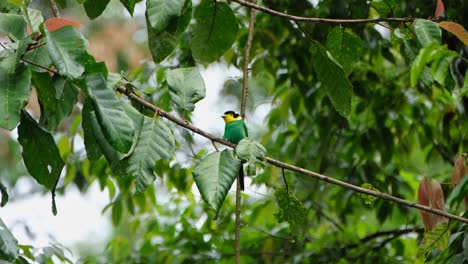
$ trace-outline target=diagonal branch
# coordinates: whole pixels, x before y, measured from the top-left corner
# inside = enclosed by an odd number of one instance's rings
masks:
[[[437,209],[436,209],[413,202],[408,201],[388,194],[375,191],[364,188],[315,172],[299,167],[268,157],[266,159],[271,165],[314,178],[348,189],[361,193],[376,197],[405,206],[414,208],[451,219],[459,221],[464,223],[468,223],[468,219]],[[215,142],[234,148],[236,147],[236,145],[203,130],[181,119],[144,100],[122,86],[116,89],[127,96],[131,99],[143,106],[156,112],[161,116],[176,124]]]
[[[364,23],[368,23],[389,22],[410,22],[415,20],[415,18],[396,18],[392,17],[388,18],[363,19],[333,19],[325,18],[307,17],[291,15],[271,9],[243,0],[232,0],[232,1],[244,6],[252,8],[262,12],[281,17],[289,20],[296,21],[313,22],[318,23],[322,22],[329,23],[341,24]]]

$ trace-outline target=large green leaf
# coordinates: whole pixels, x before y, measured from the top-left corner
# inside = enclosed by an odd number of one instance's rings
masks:
[[[442,85],[444,84],[445,80],[450,68],[450,66],[454,59],[458,57],[457,53],[446,48],[446,49],[435,57],[433,62],[431,66],[431,73],[433,77],[433,79]]]
[[[302,203],[294,194],[288,193],[287,189],[283,188],[279,188],[274,193],[278,207],[278,211],[275,215],[279,222],[287,221],[290,225],[291,231],[294,234],[298,233],[305,223],[307,219],[307,211]]]
[[[73,83],[58,76],[53,78],[47,73],[35,73],[33,76],[33,81],[37,92],[41,110],[40,125],[49,130],[53,130],[65,117],[69,116],[73,109],[73,108],[77,101],[78,97],[78,87]]]
[[[23,58],[27,61],[29,61],[47,68],[51,66],[52,62],[49,53],[47,45],[44,45],[27,52],[24,56]],[[38,72],[46,72],[46,70],[42,68],[38,67],[34,65],[30,65],[31,70]],[[39,44],[44,43],[46,42],[42,38]]]
[[[438,24],[438,23],[423,19],[417,19],[414,26],[417,38],[421,45],[424,47],[428,46],[430,43],[435,41],[438,43],[442,42],[441,41],[441,30]]]
[[[351,29],[339,27],[335,27],[332,31],[330,31],[327,37],[327,48],[331,55],[338,61],[345,71],[348,76],[356,65],[356,61],[360,58],[362,52],[363,46],[363,42]]]
[[[137,1],[138,0],[120,0],[120,1],[125,7],[127,9],[131,16],[133,16],[134,8]]]
[[[21,114],[21,122],[18,128],[18,139],[23,149],[22,154],[24,162],[28,171],[36,180],[39,183],[48,189],[52,191],[52,205],[53,213],[56,214],[55,198],[55,189],[60,177],[60,174],[64,166],[64,162],[61,157],[57,146],[51,134],[41,127],[39,125],[24,109]]]
[[[87,42],[77,30],[69,25],[52,32],[48,32],[47,29],[44,29],[46,37],[48,50],[53,63],[57,69],[60,75],[74,79],[81,76],[85,69],[83,62],[81,62],[81,58],[87,54],[86,47],[87,49]]]
[[[29,8],[24,8],[23,11],[24,17],[25,15],[26,20],[33,32],[39,32],[39,28],[40,24],[44,22],[44,20],[42,16],[42,12],[40,10]]]
[[[24,16],[19,15],[0,13],[0,33],[2,33],[6,35],[15,41],[18,41],[25,38],[26,36],[26,22],[23,17]]]
[[[128,153],[134,141],[134,132],[135,128],[132,120],[127,114],[122,105],[122,101],[119,100],[112,89],[108,87],[106,81],[101,74],[93,74],[86,76],[86,90],[93,102],[96,112],[96,116],[99,122],[103,134],[113,148],[117,151],[123,153]]]
[[[195,182],[203,198],[211,208],[215,210],[217,215],[227,194],[238,174],[241,163],[238,159],[234,157],[233,151],[229,150],[225,150],[221,152],[214,152],[205,157],[196,167],[193,172]]]
[[[154,62],[158,63],[164,60],[168,56],[170,55],[177,45],[183,33],[187,27],[189,23],[192,16],[192,3],[190,0],[186,0],[184,7],[178,17],[172,17],[170,23],[166,24],[166,27],[162,29],[155,29],[152,27],[148,17],[148,13],[146,13],[147,28],[148,34],[148,43],[151,54]]]
[[[8,72],[1,68],[0,69],[0,127],[10,130],[16,127],[20,119],[20,110],[27,104],[30,93],[31,79],[31,73],[29,68],[23,64],[19,63],[14,72]]]
[[[352,85],[342,67],[336,61],[333,57],[320,43],[314,42],[312,46],[312,52],[313,56],[312,61],[318,79],[326,90],[327,94],[336,110],[343,116],[349,115],[351,108],[352,89]]]
[[[87,98],[83,104],[82,113],[82,126],[84,134],[84,143],[88,159],[92,161],[98,160],[102,155],[102,153],[97,142],[96,136],[95,136],[91,122],[91,112],[94,111],[91,100]]]
[[[90,19],[94,19],[100,16],[103,12],[108,4],[110,0],[87,0],[83,5],[86,13],[87,15]]]
[[[175,21],[181,16],[186,0],[146,0],[146,14],[149,24],[154,31],[158,33],[166,29],[169,25]]]
[[[266,164],[266,155],[267,151],[261,144],[249,138],[246,138],[241,140],[238,144],[236,148],[236,156],[244,162],[248,162],[249,164],[247,168],[247,175],[252,176],[256,174],[256,165],[265,166]]]
[[[188,68],[182,68],[170,70],[167,71],[167,81],[169,86],[171,99],[178,109],[183,110],[192,111],[196,108],[194,104],[204,98],[206,94],[205,88],[205,84],[201,75],[196,67],[192,67]]]
[[[159,119],[153,119],[145,116],[139,139],[133,152],[126,160],[128,162],[127,173],[131,175],[135,179],[136,183],[137,192],[142,192],[156,179],[156,175],[153,170],[154,167],[157,161],[161,159],[168,160],[172,157],[175,145],[174,138],[171,130],[166,123]]]
[[[202,63],[209,63],[216,60],[227,50],[231,47],[237,37],[238,27],[237,19],[227,3],[208,0],[203,0],[196,10],[195,15],[196,23],[193,29],[193,36],[191,46],[193,56],[196,61]]]
[[[18,246],[18,242],[16,239],[7,227],[1,218],[0,219],[0,260],[12,261],[16,259],[18,256],[19,250]]]

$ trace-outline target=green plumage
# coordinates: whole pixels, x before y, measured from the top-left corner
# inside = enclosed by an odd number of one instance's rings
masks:
[[[246,137],[248,137],[248,133],[247,128],[244,121],[242,120],[236,120],[225,124],[225,127],[224,134],[223,138],[230,142],[237,144],[241,140]]]

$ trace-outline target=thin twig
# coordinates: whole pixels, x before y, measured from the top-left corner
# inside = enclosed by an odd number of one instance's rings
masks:
[[[24,62],[32,65],[47,71],[54,74],[59,73],[56,70],[52,69],[49,68],[36,63],[32,61],[27,60],[23,58],[23,59],[20,60]]]
[[[219,152],[219,150],[216,145],[214,141],[211,141],[212,144],[216,151]]]
[[[240,221],[241,201],[241,193],[240,182],[239,177],[236,182],[237,182],[236,187],[236,200],[235,221],[235,263],[238,264],[240,263]]]
[[[280,168],[282,169],[282,175],[285,185],[288,196],[289,196],[289,189],[288,184],[286,179],[285,174],[284,168]]]
[[[50,0],[50,4],[54,17],[58,18],[62,16],[60,15],[58,7],[55,1],[56,0]]]
[[[247,6],[262,12],[266,13],[294,21],[313,22],[318,23],[322,22],[329,23],[341,24],[362,23],[367,23],[388,22],[411,22],[415,20],[415,18],[396,18],[392,17],[388,18],[363,19],[333,19],[325,18],[307,17],[291,15],[284,13],[271,9],[243,0],[232,0],[232,1],[244,6]]]
[[[266,161],[271,165],[314,178],[326,182],[348,189],[361,193],[376,197],[405,206],[414,208],[451,219],[466,223],[468,223],[468,219],[444,211],[419,204],[415,202],[411,202],[385,193],[379,192],[364,188],[315,172],[299,167],[268,157],[266,157]],[[215,136],[173,115],[150,103],[130,92],[125,87],[120,87],[116,89],[127,96],[131,99],[149,109],[155,111],[159,111],[159,115],[178,125],[187,129],[206,138],[219,143],[223,145],[235,148],[236,144],[229,142],[224,139]]]
[[[248,32],[248,36],[245,48],[245,54],[243,72],[243,88],[242,92],[241,111],[241,117],[245,119],[245,111],[247,102],[248,90],[248,84],[249,68],[251,48],[253,37],[255,21],[255,9],[251,8],[250,9],[249,25]],[[255,4],[256,0],[251,0],[251,2]]]

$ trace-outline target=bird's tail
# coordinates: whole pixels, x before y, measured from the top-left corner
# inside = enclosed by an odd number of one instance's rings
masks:
[[[241,164],[239,172],[239,180],[238,178],[240,185],[241,192],[242,191],[244,191],[244,169],[243,164]]]

